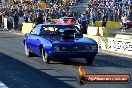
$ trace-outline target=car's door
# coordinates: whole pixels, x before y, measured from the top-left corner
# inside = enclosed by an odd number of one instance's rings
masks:
[[[38,55],[38,51],[39,53],[38,48],[41,43],[41,41],[39,39],[40,35],[39,37],[40,31],[40,27],[35,27],[31,32],[30,39],[29,37],[30,46],[29,46],[31,51],[36,54]]]

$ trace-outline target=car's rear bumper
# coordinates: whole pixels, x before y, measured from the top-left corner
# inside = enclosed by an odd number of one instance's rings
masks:
[[[52,58],[80,58],[93,57],[98,53],[96,52],[53,52],[51,55]]]

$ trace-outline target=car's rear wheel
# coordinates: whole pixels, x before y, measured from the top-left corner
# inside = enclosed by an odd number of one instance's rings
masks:
[[[32,54],[28,48],[26,42],[25,43],[25,52],[26,56],[30,57],[31,55],[32,57]]]
[[[47,52],[42,48],[42,59],[44,63],[50,63],[50,59]]]
[[[92,65],[94,60],[94,57],[87,57],[86,60],[86,64],[88,65]]]

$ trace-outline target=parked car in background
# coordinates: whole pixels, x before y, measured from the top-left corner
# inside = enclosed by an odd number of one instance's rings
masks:
[[[127,21],[127,28],[132,28],[132,21]]]
[[[128,19],[127,24],[126,28],[128,28],[126,29],[132,28],[132,21],[129,21]],[[120,23],[121,29],[123,27],[122,23]]]
[[[97,42],[90,38],[83,37],[83,36],[79,28],[73,25],[61,24],[40,24],[33,28],[31,32],[24,35],[23,42],[25,46],[25,52],[27,56],[31,56],[32,54],[32,53],[42,57],[42,59],[45,63],[49,63],[50,61],[51,60],[55,58],[65,58],[66,61],[66,58],[85,58],[88,65],[90,65],[92,64],[95,57],[98,52],[98,47]]]

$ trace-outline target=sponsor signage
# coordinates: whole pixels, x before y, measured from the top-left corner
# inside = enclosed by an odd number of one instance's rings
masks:
[[[130,80],[130,75],[126,74],[86,74],[85,70],[80,66],[78,70],[79,74],[78,72],[77,81],[78,83],[84,85],[82,84],[91,83],[115,83],[113,84],[118,83],[118,84],[121,83],[130,83],[131,78]]]

